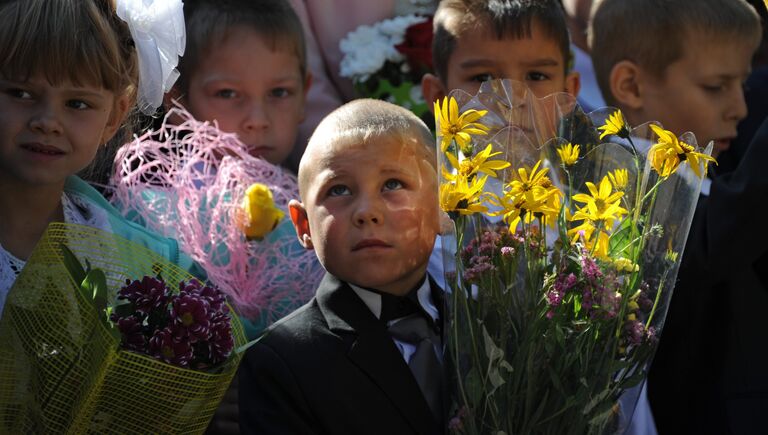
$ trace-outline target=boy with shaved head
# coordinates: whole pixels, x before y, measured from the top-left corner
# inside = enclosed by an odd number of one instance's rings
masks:
[[[439,226],[439,217],[433,136],[421,120],[405,109],[377,100],[354,100],[326,116],[313,135],[299,166],[300,201],[290,202],[291,217],[303,247],[314,250],[327,272],[312,301],[269,329],[261,341],[249,350],[241,371],[241,428],[247,433],[360,434],[443,434],[446,411],[444,397],[442,323],[444,318],[441,292],[427,274],[427,264]]]

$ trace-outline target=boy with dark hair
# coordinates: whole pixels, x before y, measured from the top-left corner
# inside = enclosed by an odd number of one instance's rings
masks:
[[[301,22],[287,0],[197,0],[185,2],[185,18],[187,34],[187,44],[185,54],[179,64],[180,77],[169,97],[177,98],[197,120],[216,121],[221,130],[237,134],[239,139],[249,147],[252,154],[257,155],[274,164],[283,164],[294,147],[299,125],[303,119],[306,94],[311,83],[311,77],[307,70],[305,42]]]
[[[433,59],[436,75],[427,74],[422,81],[422,89],[426,100],[432,102],[446,95],[453,89],[461,89],[474,95],[483,81],[494,79],[510,79],[526,84],[536,96],[540,98],[555,92],[566,92],[576,96],[580,87],[578,73],[570,71],[571,58],[568,31],[562,6],[555,0],[442,0],[434,17]]]
[[[328,272],[311,302],[272,326],[245,357],[240,374],[240,422],[243,433],[274,434],[437,434],[445,432],[446,408],[442,363],[444,310],[441,291],[427,274],[427,264],[440,225],[433,136],[421,120],[406,109],[379,100],[356,100],[335,110],[322,121],[310,140],[298,170],[301,202],[291,201],[290,214],[303,247],[314,250]]]
[[[658,350],[650,370],[648,393],[659,433],[757,433],[765,430],[763,415],[768,406],[768,357],[762,315],[768,305],[768,278],[766,274],[768,232],[763,230],[765,201],[768,196],[768,172],[763,167],[768,158],[768,124],[764,124],[734,173],[705,181],[692,224]],[[656,119],[667,129],[680,133],[691,130],[701,145],[714,140],[714,155],[727,148],[735,136],[737,123],[747,115],[742,85],[750,71],[751,59],[761,38],[759,15],[744,0],[603,0],[593,10],[590,38],[596,74],[606,100],[622,110],[630,124],[636,125]]]

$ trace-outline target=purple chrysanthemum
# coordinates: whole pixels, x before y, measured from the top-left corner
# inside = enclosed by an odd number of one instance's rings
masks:
[[[197,294],[184,292],[179,295],[174,297],[172,303],[171,314],[174,324],[184,328],[188,332],[191,342],[208,339],[209,334],[210,320],[209,316],[210,306],[207,300]]]
[[[193,350],[189,340],[182,328],[176,327],[167,327],[163,329],[156,331],[149,341],[149,354],[154,357],[171,364],[181,367],[188,367],[193,355]]]
[[[134,304],[136,311],[141,314],[147,315],[153,310],[158,309],[167,305],[170,292],[165,283],[161,280],[147,276],[140,281],[135,279],[133,282],[126,280],[126,285],[119,290],[118,299],[127,300]]]

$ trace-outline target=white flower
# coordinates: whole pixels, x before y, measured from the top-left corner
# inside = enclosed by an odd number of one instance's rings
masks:
[[[413,15],[397,17],[379,22],[371,26],[364,24],[346,35],[340,42],[339,48],[344,55],[340,64],[340,76],[351,78],[357,82],[364,82],[373,74],[380,70],[387,61],[397,64],[403,62],[406,58],[394,47],[403,42],[407,28],[414,24],[425,22],[427,18]]]

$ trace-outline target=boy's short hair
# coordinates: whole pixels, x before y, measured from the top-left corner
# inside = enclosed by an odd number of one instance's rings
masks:
[[[446,79],[449,59],[455,49],[457,40],[465,31],[486,28],[498,39],[509,37],[516,39],[527,38],[531,36],[534,21],[541,26],[544,33],[556,41],[562,53],[567,73],[571,64],[570,38],[563,8],[558,0],[441,0],[434,17],[434,33],[432,49],[435,72],[442,81]],[[508,54],[500,52],[500,57]]]
[[[684,44],[691,33],[720,37],[741,38],[754,42],[756,47],[761,32],[759,15],[745,0],[599,0],[593,6],[588,37],[596,77],[603,96],[609,104],[616,104],[610,89],[610,75],[613,68],[620,61],[627,60],[631,61],[647,72],[658,78],[662,77],[667,67],[681,57],[685,49]]]
[[[423,145],[431,163],[436,166],[436,159],[434,155],[435,139],[432,133],[423,121],[411,111],[399,106],[384,101],[372,99],[356,99],[339,107],[333,111],[322,120],[310,138],[298,172],[300,193],[304,194],[308,182],[306,170],[302,171],[303,167],[315,148],[325,148],[331,143],[359,143],[363,144],[384,136],[392,136],[404,141],[408,138],[413,138]]]
[[[114,0],[94,0],[90,1],[74,0],[18,0],[14,1],[2,0],[0,6],[0,75],[10,78],[27,80],[34,73],[41,73],[52,85],[68,80],[77,85],[100,85],[117,95],[135,98],[138,78],[138,66],[133,42],[127,24],[116,15]]]
[[[242,26],[254,31],[263,37],[274,51],[279,47],[293,51],[299,61],[301,77],[307,76],[306,46],[301,22],[287,0],[185,0],[184,9],[187,37],[186,51],[178,66],[180,74],[178,85],[182,92],[187,92],[189,77],[208,50],[215,49],[215,44],[225,38],[229,29],[235,26]]]

